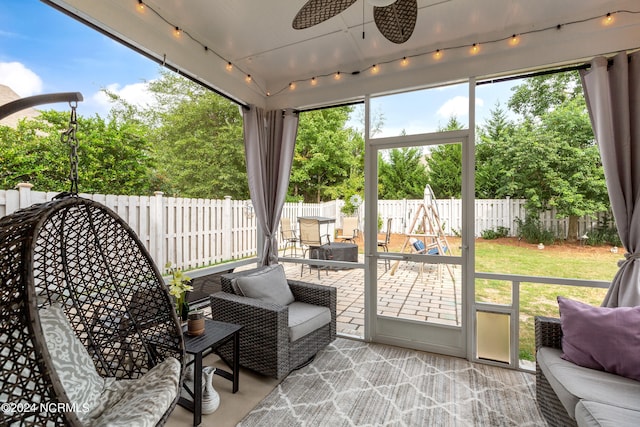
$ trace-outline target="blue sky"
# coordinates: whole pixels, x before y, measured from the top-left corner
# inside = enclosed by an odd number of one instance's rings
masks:
[[[47,93],[80,91],[85,98],[78,108],[78,114],[85,116],[96,114],[106,117],[110,106],[100,89],[107,88],[132,103],[144,105],[151,99],[145,91],[145,82],[157,78],[160,69],[159,65],[45,4],[37,0],[0,0],[0,83],[9,86],[21,97]],[[444,126],[453,114],[462,123],[467,124],[467,85],[454,86],[376,99],[372,104],[373,111],[384,114],[385,124],[380,136],[397,136],[404,130],[409,134],[435,131]],[[514,82],[479,87],[476,97],[477,124],[482,124],[499,99],[504,109]],[[51,104],[39,108],[67,110],[68,106],[61,104]]]
[[[97,113],[105,117],[109,109],[109,105],[99,91],[103,88],[108,88],[120,94],[128,100],[137,100],[144,103],[147,98],[144,92],[144,82],[156,78],[159,73],[159,65],[125,47],[38,0],[0,0],[0,83],[9,86],[21,97],[58,92],[82,92],[85,101],[79,104],[78,114],[85,116]],[[64,110],[66,106],[58,104],[38,107]]]

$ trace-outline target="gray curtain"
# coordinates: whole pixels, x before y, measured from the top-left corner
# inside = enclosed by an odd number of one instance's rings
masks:
[[[620,269],[615,276],[602,305],[608,307],[640,305],[640,99],[640,51],[629,55],[623,52],[616,55],[612,61],[599,57],[592,59],[590,70],[581,72],[582,83],[595,136],[599,146],[610,200],[614,217],[622,243],[626,251],[624,259],[619,262]]]
[[[291,111],[284,112],[281,110],[265,111],[254,106],[244,109],[244,133],[245,157],[251,198],[258,223],[258,229],[263,233],[264,239],[262,250],[259,254],[259,265],[268,265],[277,263],[278,256],[277,239],[277,229],[288,188],[298,124],[298,114]]]

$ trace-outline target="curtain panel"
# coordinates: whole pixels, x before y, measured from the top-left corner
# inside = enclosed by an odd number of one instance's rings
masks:
[[[581,71],[582,84],[595,136],[599,146],[610,202],[620,238],[626,251],[624,259],[619,262],[619,270],[614,278],[602,305],[609,307],[640,305],[640,111],[640,51],[629,55],[623,52],[610,59],[600,57],[594,58],[589,69]]]
[[[258,232],[264,235],[262,250],[258,252],[260,266],[278,263],[277,230],[282,210],[288,188],[298,126],[298,114],[291,111],[276,110],[266,111],[254,106],[243,109],[245,156],[250,194],[258,224]]]

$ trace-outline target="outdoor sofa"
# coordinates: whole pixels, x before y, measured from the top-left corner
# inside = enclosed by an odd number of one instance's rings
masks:
[[[563,328],[560,319],[545,317],[535,317],[536,359],[536,393],[537,403],[543,415],[550,426],[640,426],[640,381],[613,373],[581,366],[563,358]],[[597,346],[598,335],[595,329],[586,323],[584,332],[586,336],[592,335],[586,341]],[[621,343],[622,347],[628,349],[630,364],[640,365],[633,361],[639,358],[633,344],[626,345]],[[620,353],[616,349],[609,348],[610,352]],[[637,323],[632,329],[638,331]],[[594,358],[602,360],[600,355]],[[627,357],[619,355],[618,359]],[[619,360],[615,364],[621,366]]]

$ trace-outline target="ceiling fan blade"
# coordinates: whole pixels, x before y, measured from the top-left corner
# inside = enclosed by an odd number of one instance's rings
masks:
[[[293,29],[305,29],[318,24],[328,19],[333,17],[347,9],[347,8],[357,1],[355,0],[309,0],[298,12],[292,23]]]
[[[399,44],[406,42],[411,36],[416,24],[417,18],[417,0],[398,0],[391,5],[384,7],[374,7],[374,20],[376,25],[385,38],[394,43]]]

